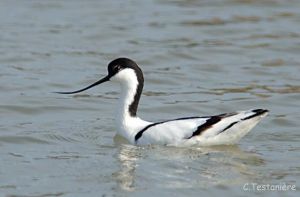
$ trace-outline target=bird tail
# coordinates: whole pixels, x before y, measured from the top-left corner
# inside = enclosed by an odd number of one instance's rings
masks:
[[[208,145],[231,144],[235,144],[243,137],[254,127],[260,122],[260,120],[268,114],[268,110],[264,109],[254,109],[252,110],[242,111],[231,113],[218,115],[222,118],[211,130],[212,131],[204,133],[201,137],[203,139],[204,137],[207,144]]]

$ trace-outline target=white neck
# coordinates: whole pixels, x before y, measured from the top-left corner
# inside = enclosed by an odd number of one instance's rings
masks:
[[[129,111],[129,107],[132,102],[133,102],[134,98],[136,92],[137,82],[132,81],[131,83],[121,83],[121,92],[119,100],[118,107],[116,112],[116,116],[118,124],[123,124],[131,118],[134,118],[130,115]]]
[[[134,70],[130,69],[125,69],[116,74],[112,79],[111,77],[111,81],[115,81],[119,82],[121,87],[121,91],[118,108],[117,107],[116,114],[116,121],[118,128],[118,133],[131,141],[133,140],[136,133],[140,130],[146,125],[149,123],[147,122],[142,120],[137,117],[132,115],[129,110],[130,106],[133,102],[134,101],[137,90],[139,83],[135,73]]]

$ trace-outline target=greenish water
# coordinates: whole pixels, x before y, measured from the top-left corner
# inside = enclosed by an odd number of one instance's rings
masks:
[[[203,195],[218,196],[299,196],[300,165],[300,136],[299,132],[300,106],[300,2],[296,0],[250,0],[172,1],[154,0],[140,1],[0,1],[0,145],[0,196],[137,196],[199,196]],[[145,87],[138,116],[150,121],[197,115],[208,115],[254,108],[267,108],[271,113],[251,132],[235,146],[176,148],[158,146],[136,147],[125,143],[123,139],[115,136],[114,117],[115,106],[119,88],[109,83],[75,96],[58,95],[50,92],[75,90],[90,84],[106,74],[106,66],[109,61],[120,56],[130,57],[140,64],[145,76]],[[297,191],[254,191],[244,186],[253,184],[296,185]]]

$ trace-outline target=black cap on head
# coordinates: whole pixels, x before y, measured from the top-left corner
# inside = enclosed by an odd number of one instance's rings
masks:
[[[140,73],[142,72],[140,68],[138,66],[133,60],[126,58],[125,58],[121,57],[123,58],[118,58],[112,61],[108,64],[108,74],[110,77],[113,76],[123,69],[128,68],[130,68],[136,71],[138,72],[136,73]]]
[[[122,70],[125,69],[130,68],[128,69],[133,69],[136,75],[138,81],[138,85],[136,91],[133,102],[130,104],[129,108],[129,112],[131,116],[136,116],[137,109],[141,94],[143,89],[144,81],[142,70],[139,67],[133,60],[126,58],[117,58],[108,64],[108,76],[111,77],[112,77]]]

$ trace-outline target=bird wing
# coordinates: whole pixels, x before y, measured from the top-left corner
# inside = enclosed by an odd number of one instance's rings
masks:
[[[267,110],[258,109],[256,110],[252,110],[221,114],[213,116],[197,117],[190,117],[177,119],[154,123],[148,125],[138,132],[135,136],[135,140],[136,144],[164,144],[162,145],[171,144],[178,144],[184,141],[188,140],[193,139],[200,136],[204,138],[208,138],[216,136],[219,134],[224,132],[232,127],[237,124],[260,115],[266,113]]]
[[[192,117],[190,118],[186,118],[170,120],[150,124],[138,132],[135,137],[135,142],[142,145],[147,144],[156,144],[158,143],[163,145],[167,144],[174,143],[181,141],[183,139],[190,137],[195,130],[196,130],[198,126],[204,124],[208,118],[204,117],[203,118],[199,117]]]

